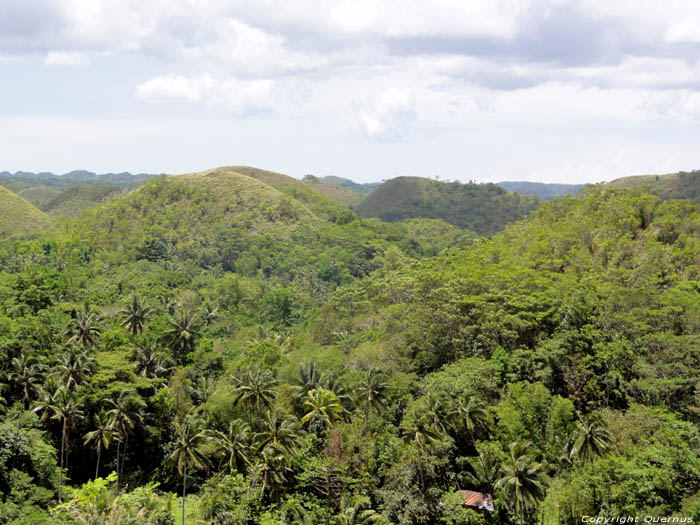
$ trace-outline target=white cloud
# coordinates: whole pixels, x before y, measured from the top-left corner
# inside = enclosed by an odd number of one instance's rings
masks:
[[[370,138],[384,140],[394,140],[403,138],[407,135],[410,126],[416,119],[416,103],[413,95],[410,90],[391,88],[378,94],[364,104],[358,115],[359,121],[366,135]]]
[[[209,74],[199,76],[189,77],[173,75],[156,77],[138,86],[135,93],[138,99],[154,102],[181,101],[192,103],[199,103],[211,107],[222,107],[235,114],[249,114],[274,108],[276,101],[275,84],[270,80],[260,80],[244,81],[233,78],[218,80]]]
[[[77,52],[55,51],[51,51],[46,56],[43,62],[44,65],[48,67],[86,67],[90,65],[90,60],[85,54]]]

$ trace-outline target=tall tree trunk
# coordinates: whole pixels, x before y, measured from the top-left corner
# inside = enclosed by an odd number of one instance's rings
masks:
[[[185,525],[185,507],[186,489],[186,485],[187,467],[186,462],[184,466],[183,476],[183,480],[182,501],[182,525]]]
[[[120,460],[120,441],[121,440],[117,439],[117,483],[116,488],[117,486],[117,492],[119,492],[120,482],[119,470]]]
[[[123,474],[123,470],[125,462],[128,444],[128,433],[126,433],[125,438],[125,445],[124,450],[122,454],[122,458],[121,467],[120,469],[118,463],[119,474],[118,472],[118,477],[122,478],[121,477]]]
[[[64,417],[63,422],[61,439],[60,456],[60,463],[59,482],[59,486],[58,495],[59,503],[62,503],[62,485],[63,479],[64,457],[65,444],[66,426],[66,420]]]
[[[100,459],[101,455],[101,444],[98,444],[97,455],[97,459],[95,475],[95,479],[97,479],[99,470]]]

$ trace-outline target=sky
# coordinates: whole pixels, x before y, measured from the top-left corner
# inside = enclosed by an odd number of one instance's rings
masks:
[[[294,175],[336,175],[367,183],[404,175],[487,182],[514,180],[573,183],[597,182],[635,174],[663,173],[700,168],[700,3],[695,0],[344,0],[0,0],[0,170],[50,171],[61,173],[77,169],[105,172],[187,173],[224,165],[249,165]]]

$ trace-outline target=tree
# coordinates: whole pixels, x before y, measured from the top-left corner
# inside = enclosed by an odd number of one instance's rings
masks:
[[[139,409],[145,406],[144,401],[136,394],[130,390],[122,390],[116,399],[107,399],[106,404],[108,408],[106,414],[109,419],[109,423],[110,427],[116,430],[118,436],[117,447],[117,486],[119,486],[122,476],[127,451],[129,435],[133,432],[136,422],[141,420]],[[124,449],[120,465],[120,445],[123,440],[124,444]]]
[[[592,461],[595,456],[604,454],[609,447],[610,443],[610,432],[597,422],[591,421],[586,422],[581,420],[577,422],[577,428],[572,437],[572,445],[570,451],[570,456],[575,459],[580,458],[584,463],[590,460]]]
[[[539,500],[543,497],[545,489],[544,476],[540,471],[542,466],[535,459],[531,449],[533,445],[529,442],[512,442],[509,448],[509,454],[502,467],[502,476],[496,483],[495,487],[502,490],[504,497],[508,503],[512,515],[518,518],[521,524],[525,524],[529,513],[536,507]]]
[[[66,452],[66,445],[68,440],[70,427],[71,422],[76,419],[81,419],[83,415],[78,399],[77,393],[62,387],[57,393],[40,401],[34,409],[35,412],[43,411],[51,413],[51,418],[61,422],[60,468],[59,475],[59,489],[58,494],[59,502],[62,502],[62,488],[64,463],[67,463]]]
[[[56,374],[62,386],[70,390],[74,390],[86,383],[89,378],[94,372],[96,368],[96,361],[83,350],[76,348],[72,348],[61,357],[56,367]]]
[[[95,473],[95,479],[97,479],[99,472],[99,468],[102,450],[109,448],[114,433],[109,416],[106,412],[100,411],[95,417],[95,430],[89,432],[84,435],[84,443],[87,445],[94,441],[96,445],[97,459]]]
[[[280,489],[287,481],[285,475],[289,470],[288,463],[288,458],[285,450],[277,445],[271,444],[263,449],[260,453],[258,462],[256,466],[256,470],[263,480],[263,492],[268,491],[272,491],[277,504],[279,504],[280,498],[279,499]]]
[[[130,303],[124,309],[119,312],[123,319],[121,326],[126,327],[129,332],[134,336],[143,333],[147,324],[151,317],[152,313],[151,308],[139,301],[138,295],[133,295]]]
[[[39,392],[42,375],[42,370],[37,361],[33,356],[28,356],[22,352],[20,355],[12,359],[9,377],[10,381],[21,388],[22,396],[22,400],[25,408],[28,408],[30,402],[34,396]]]
[[[262,371],[249,369],[238,376],[233,377],[234,382],[237,386],[234,389],[235,394],[234,402],[243,404],[255,409],[258,414],[262,414],[264,410],[270,408],[275,398],[275,389],[277,382],[269,370]]]
[[[200,321],[197,317],[188,310],[180,307],[175,313],[174,317],[169,318],[168,322],[171,328],[164,333],[170,338],[171,344],[176,353],[182,357],[194,350],[196,339],[199,335]]]
[[[370,369],[365,374],[357,388],[358,404],[362,406],[364,411],[364,429],[366,433],[368,417],[370,410],[374,410],[379,411],[385,404],[385,398],[388,385],[384,380],[384,376],[382,372],[376,369]]]
[[[450,413],[453,428],[458,431],[465,431],[470,441],[473,441],[476,435],[487,427],[489,423],[489,415],[485,404],[474,396],[467,396],[464,398],[458,399]]]
[[[183,482],[182,489],[182,525],[185,525],[185,510],[186,486],[188,470],[199,468],[204,468],[206,464],[206,459],[203,455],[202,450],[208,439],[206,432],[197,428],[192,421],[188,421],[178,426],[175,431],[175,440],[173,443],[173,449],[167,461],[176,468],[178,472],[182,477]]]
[[[101,318],[97,313],[90,311],[86,308],[84,308],[76,313],[75,316],[71,321],[68,328],[64,334],[69,337],[68,344],[78,344],[84,346],[93,346],[97,341],[102,333],[99,325]]]
[[[371,502],[369,498],[363,496],[355,498],[349,502],[344,500],[342,506],[342,511],[339,515],[335,517],[334,525],[363,525],[381,523],[386,523],[386,521],[381,515],[371,508]]]
[[[266,414],[262,431],[256,434],[255,439],[257,442],[259,451],[271,444],[279,447],[288,453],[293,455],[300,437],[299,433],[298,422],[294,417],[283,413],[277,410],[273,410]]]
[[[218,448],[223,452],[224,461],[230,471],[235,470],[240,473],[245,473],[251,461],[250,446],[251,431],[249,426],[240,419],[236,419],[230,422],[226,432],[216,431],[210,433],[210,438],[216,443]]]
[[[323,387],[320,387],[308,392],[304,405],[306,406],[307,412],[301,419],[302,424],[306,425],[312,420],[317,419],[321,421],[326,425],[330,427],[337,420],[342,419],[345,410],[335,393]]]
[[[140,377],[152,379],[157,379],[166,375],[172,369],[166,366],[165,360],[159,355],[157,347],[154,343],[141,343],[137,351],[135,368],[137,373]]]

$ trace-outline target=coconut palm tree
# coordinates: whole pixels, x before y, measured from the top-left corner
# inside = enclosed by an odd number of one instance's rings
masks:
[[[137,374],[141,377],[152,379],[158,379],[165,376],[171,371],[171,367],[168,367],[166,362],[159,354],[157,345],[151,342],[149,343],[141,343],[137,349],[135,366]]]
[[[205,326],[208,326],[216,320],[219,316],[217,308],[212,306],[212,305],[208,303],[204,305],[201,311],[202,320]]]
[[[344,500],[342,503],[342,511],[334,520],[334,525],[364,525],[382,523],[388,523],[381,515],[371,508],[371,502],[369,498],[363,496],[354,498],[353,501]]]
[[[25,409],[29,407],[30,402],[40,390],[40,385],[42,377],[42,368],[34,357],[22,353],[11,360],[11,369],[8,375],[11,382],[21,388],[23,405]]]
[[[262,478],[263,485],[262,486],[263,492],[271,491],[277,504],[280,500],[279,496],[281,487],[285,484],[287,480],[285,475],[289,470],[287,453],[284,449],[274,444],[270,444],[261,451],[259,455],[259,459],[255,469]]]
[[[55,373],[58,378],[61,385],[70,390],[75,390],[80,386],[85,384],[96,369],[96,361],[83,350],[76,348],[72,348],[61,356],[55,368]]]
[[[486,405],[480,400],[474,396],[467,396],[457,400],[450,412],[451,425],[457,432],[462,431],[466,433],[470,441],[473,441],[476,436],[481,432],[486,429],[489,423],[489,416]]]
[[[244,473],[249,467],[251,460],[251,429],[246,423],[239,419],[236,419],[230,422],[226,432],[214,431],[209,433],[209,437],[216,443],[218,448],[224,453],[223,458],[230,471],[236,470],[237,472]]]
[[[183,424],[178,426],[175,431],[175,439],[173,449],[167,461],[177,469],[178,473],[182,476],[183,483],[182,488],[182,525],[185,525],[185,508],[187,475],[189,471],[199,468],[204,468],[207,462],[202,452],[204,446],[208,440],[208,436],[206,432],[197,428],[193,422],[189,421]]]
[[[543,497],[545,489],[545,477],[540,471],[542,467],[540,463],[536,461],[530,442],[514,442],[510,444],[508,457],[502,466],[502,477],[495,483],[495,488],[501,489],[504,497],[510,508],[511,514],[517,518],[521,524],[525,524],[529,513],[536,508],[538,501]]]
[[[176,353],[183,357],[188,353],[194,350],[197,336],[198,337],[201,324],[200,320],[188,310],[183,308],[179,308],[175,312],[174,316],[169,318],[168,323],[172,327],[164,332],[170,338],[171,344]]]
[[[386,393],[388,386],[384,379],[384,374],[380,371],[376,369],[370,369],[365,374],[357,389],[357,396],[358,404],[363,407],[364,413],[364,429],[366,433],[367,427],[368,417],[370,410],[378,411],[385,405]]]
[[[108,409],[106,414],[109,419],[109,424],[117,433],[117,486],[118,488],[122,477],[123,469],[125,463],[129,436],[133,431],[136,423],[141,420],[139,409],[145,406],[145,402],[136,394],[131,390],[122,390],[116,399],[107,399],[105,403]],[[120,465],[120,445],[124,441],[124,449]]]
[[[247,370],[238,376],[234,376],[233,380],[236,386],[234,389],[235,395],[234,402],[243,404],[255,409],[258,414],[262,414],[265,410],[270,408],[275,398],[275,389],[277,382],[270,370]]]
[[[95,474],[95,480],[98,476],[102,449],[106,450],[109,448],[114,432],[114,430],[110,424],[111,422],[109,417],[106,412],[100,411],[95,417],[95,430],[88,432],[83,436],[84,442],[87,445],[94,441],[96,445],[97,458]]]
[[[101,332],[99,325],[101,318],[98,314],[87,309],[86,307],[76,313],[75,316],[71,321],[68,328],[64,334],[69,337],[68,344],[76,344],[84,346],[92,346],[96,343],[100,336]]]
[[[121,325],[127,328],[128,332],[135,336],[144,332],[146,325],[150,319],[152,314],[152,309],[140,301],[137,295],[133,295],[131,300],[127,307],[120,311],[119,313],[123,320]]]
[[[77,393],[65,388],[61,388],[53,395],[48,396],[36,403],[34,411],[37,412],[51,413],[50,418],[61,422],[60,466],[58,500],[62,502],[62,488],[64,464],[67,463],[66,450],[71,422],[76,419],[82,419],[83,413],[79,404]]]
[[[307,397],[304,403],[307,412],[301,419],[302,424],[306,425],[311,421],[315,419],[322,421],[326,426],[330,427],[336,421],[343,418],[345,410],[337,396],[334,392],[322,387],[307,392]]]
[[[258,445],[258,451],[260,451],[269,445],[273,444],[286,451],[290,455],[294,455],[294,450],[300,438],[298,422],[296,418],[278,410],[268,411],[265,417],[263,426],[263,430],[255,435],[255,440]]]
[[[465,476],[469,484],[477,488],[483,492],[492,493],[496,484],[500,470],[500,466],[497,457],[488,448],[485,451],[479,452],[477,456],[466,459],[472,471],[473,472],[466,472]]]
[[[293,386],[294,396],[299,403],[302,403],[306,397],[308,392],[316,388],[321,385],[321,372],[316,361],[310,361],[301,364],[298,375],[294,380]]]
[[[570,456],[575,459],[581,459],[584,463],[590,460],[592,461],[594,457],[604,454],[609,447],[610,443],[610,433],[605,427],[598,423],[593,421],[585,421],[579,420],[577,423],[577,428],[572,437],[572,443],[570,451]]]

